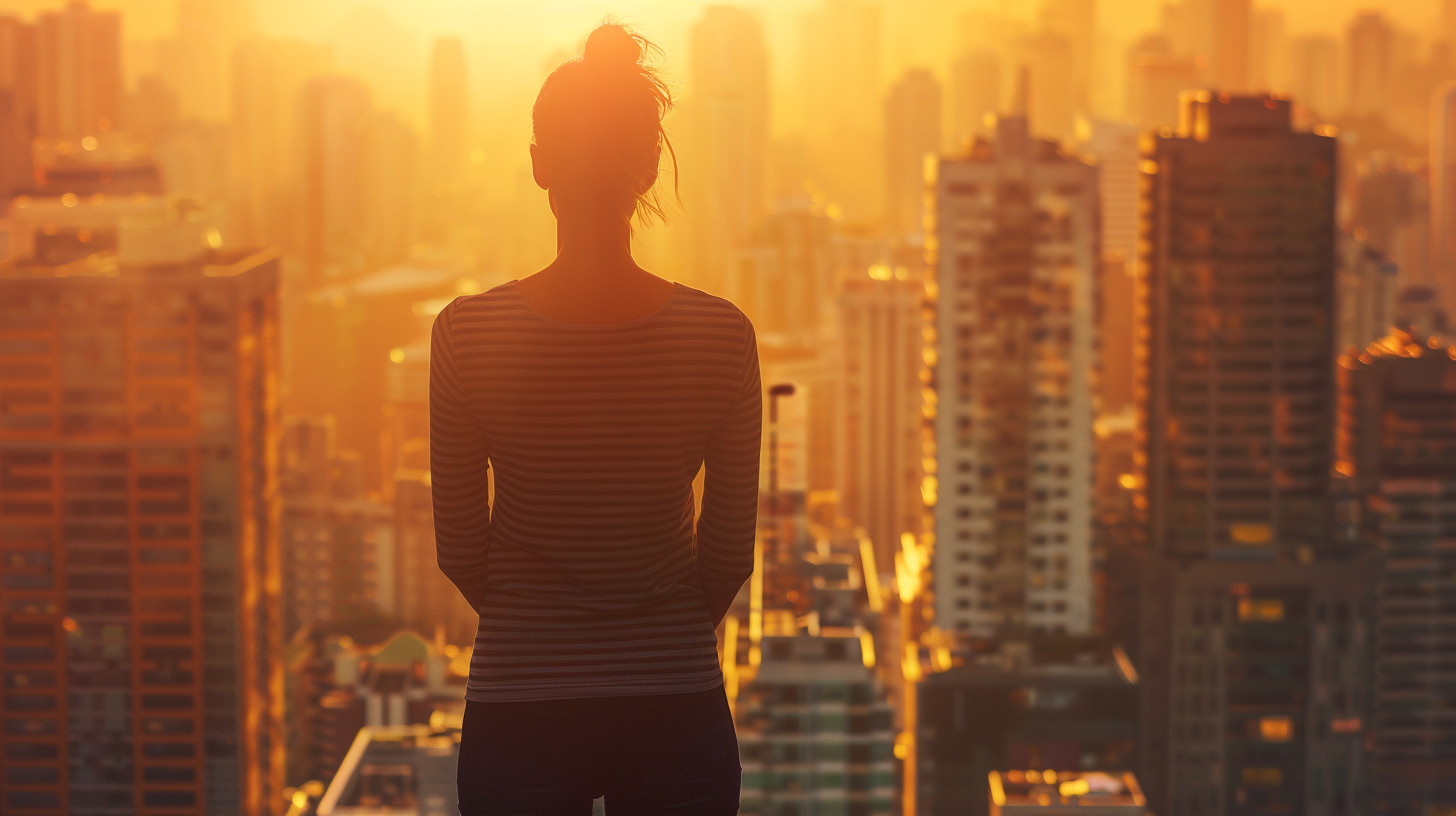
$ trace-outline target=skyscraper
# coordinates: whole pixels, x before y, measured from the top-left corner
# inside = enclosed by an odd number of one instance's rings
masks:
[[[1334,197],[1335,139],[1291,130],[1289,100],[1275,97],[1212,95],[1202,92],[1186,95],[1179,133],[1157,137],[1144,163],[1144,269],[1148,288],[1144,383],[1148,497],[1154,548],[1175,556],[1308,557],[1329,547],[1327,493],[1332,462],[1335,229]]]
[[[1456,534],[1456,410],[1456,346],[1395,330],[1389,336],[1341,357],[1340,471],[1349,477],[1351,499],[1369,510],[1352,517],[1357,533],[1378,544],[1387,556],[1376,607],[1374,709],[1370,723],[1376,803],[1380,813],[1413,816],[1456,805],[1456,763],[1447,746],[1456,741],[1456,723],[1444,713],[1456,706],[1456,695],[1443,678],[1449,670],[1444,637],[1456,618],[1441,598],[1453,588],[1445,547]]]
[[[1346,48],[1348,69],[1347,108],[1351,113],[1367,115],[1384,113],[1390,102],[1391,84],[1395,60],[1395,32],[1380,11],[1363,11],[1356,14],[1346,31]]]
[[[1198,92],[1185,95],[1179,132],[1152,140],[1143,163],[1144,326],[1140,365],[1149,539],[1155,553],[1144,576],[1140,641],[1143,664],[1143,781],[1152,809],[1171,814],[1264,812],[1270,807],[1350,812],[1362,775],[1361,726],[1367,715],[1372,564],[1333,532],[1330,474],[1334,464],[1335,138],[1293,131],[1288,99]]]
[[[42,12],[37,19],[38,33],[38,132],[40,136],[79,137],[107,132],[119,127],[123,92],[121,49],[121,18],[118,12],[93,12],[83,0],[73,0],[64,10]]]
[[[684,158],[690,178],[688,193],[695,201],[690,213],[693,247],[692,260],[701,284],[719,292],[725,291],[728,259],[749,235],[764,211],[769,123],[769,88],[768,57],[761,25],[751,13],[737,6],[710,6],[691,30],[688,117],[687,128],[695,148]]]
[[[1292,38],[1290,46],[1290,74],[1288,89],[1293,100],[1299,105],[1327,117],[1337,112],[1340,104],[1341,84],[1339,75],[1340,59],[1340,47],[1338,42],[1330,37],[1319,34]]]
[[[468,83],[463,43],[459,38],[443,37],[435,39],[431,53],[429,80],[429,149],[431,185],[436,188],[459,185],[465,172],[468,159],[469,119]]]
[[[995,143],[978,142],[965,159],[941,160],[934,183],[938,289],[936,447],[938,489],[934,575],[937,625],[977,635],[1025,632],[1087,633],[1091,626],[1091,518],[1092,374],[1095,367],[1094,302],[1098,263],[1098,176],[1095,168],[1060,151],[1055,143],[1031,139],[1025,117],[1003,117],[998,123]]]
[[[274,451],[278,430],[278,260],[272,254],[235,254],[140,268],[119,267],[114,257],[92,256],[60,268],[12,266],[0,270],[0,389],[5,404],[0,413],[0,576],[5,618],[0,665],[5,691],[4,732],[6,777],[0,809],[7,813],[114,814],[140,812],[251,814],[266,812],[280,801],[283,769],[283,683]]]
[[[6,200],[32,182],[32,141],[36,133],[37,97],[37,28],[11,16],[0,16],[0,201]]]
[[[1251,0],[1213,0],[1212,21],[1212,52],[1209,56],[1211,78],[1215,87],[1226,92],[1245,92],[1249,90],[1251,27]]]
[[[368,172],[369,130],[373,113],[368,89],[357,79],[341,76],[324,76],[309,81],[300,92],[298,103],[302,155],[304,256],[307,271],[314,283],[360,271],[366,236],[366,214],[369,203],[367,176]]]
[[[841,515],[863,528],[874,545],[879,574],[895,574],[894,554],[899,551],[902,533],[921,534],[925,509],[922,493],[924,466],[922,375],[925,321],[922,314],[925,286],[919,281],[893,279],[888,267],[875,267],[885,273],[882,280],[865,276],[845,281],[837,298],[836,347],[838,370],[833,378],[839,392],[833,396],[835,432],[835,483]]]
[[[1443,305],[1449,314],[1456,314],[1456,79],[1440,86],[1432,96],[1429,172],[1430,176],[1430,222],[1432,275]]]
[[[1160,35],[1149,35],[1136,43],[1128,50],[1128,116],[1137,127],[1144,130],[1172,127],[1177,123],[1179,92],[1200,86],[1202,72],[1194,58],[1176,54],[1168,37]]]
[[[887,200],[887,222],[895,237],[902,240],[908,238],[917,243],[923,238],[925,199],[925,158],[939,153],[942,127],[940,86],[929,70],[915,69],[908,72],[890,88],[885,104],[885,169]]]

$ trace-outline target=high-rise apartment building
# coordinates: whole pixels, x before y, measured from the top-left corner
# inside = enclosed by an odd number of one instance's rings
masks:
[[[0,810],[7,814],[264,814],[280,801],[283,769],[283,682],[275,462],[278,427],[278,260],[271,253],[214,256],[130,269],[103,254],[58,267],[0,266],[0,583],[4,617],[0,654],[5,779]]]
[[[865,662],[860,638],[850,633],[765,637],[762,641],[762,664],[737,701],[738,734],[743,772],[741,799],[742,814],[833,813],[884,816],[896,812],[893,713]]]
[[[1335,535],[1330,490],[1335,438],[1334,323],[1336,311],[1335,138],[1293,130],[1287,98],[1200,93],[1185,94],[1179,131],[1152,139],[1143,163],[1143,344],[1139,354],[1150,558],[1143,577],[1141,611],[1143,783],[1153,810],[1175,816],[1216,813],[1357,812],[1363,774],[1363,724],[1368,722],[1371,605],[1376,564]]]
[[[916,241],[923,239],[925,200],[924,170],[926,158],[939,153],[942,128],[940,85],[929,70],[915,69],[908,72],[890,88],[885,104],[885,178],[887,197],[887,223],[895,238]]]
[[[0,16],[0,202],[6,201],[32,183],[32,141],[36,133],[37,101],[37,28],[14,16]]]
[[[63,10],[42,12],[37,20],[38,135],[76,138],[108,132],[119,127],[124,89],[121,50],[121,15],[115,11],[100,12],[91,10],[83,0],[72,0]]]
[[[1431,131],[1429,143],[1431,270],[1443,305],[1449,314],[1456,314],[1456,79],[1440,86],[1433,95],[1430,122]]]
[[[1144,252],[1140,267],[1146,273],[1145,352],[1142,356],[1147,495],[1153,548],[1175,557],[1309,558],[1330,548],[1328,491],[1333,445],[1335,250],[1335,138],[1291,130],[1289,100],[1277,97],[1212,95],[1203,92],[1186,95],[1179,133],[1155,138],[1144,162]]]
[[[1055,143],[1031,139],[1025,117],[1002,117],[995,142],[977,142],[964,158],[941,160],[934,182],[937,287],[936,418],[937,479],[935,577],[936,624],[946,629],[980,635],[1023,632],[1087,633],[1091,626],[1092,435],[1095,352],[1094,300],[1099,261],[1098,176],[1096,168],[1061,151]]]
[[[690,49],[689,97],[686,126],[695,146],[684,158],[692,184],[688,192],[695,200],[690,212],[693,247],[692,260],[701,285],[723,293],[732,252],[745,241],[765,211],[769,122],[769,73],[767,49],[761,24],[749,11],[732,5],[710,5],[691,30]]]
[[[1346,49],[1348,70],[1347,89],[1347,109],[1352,113],[1365,115],[1382,114],[1389,105],[1396,54],[1395,31],[1380,11],[1363,11],[1356,14],[1346,30]]]
[[[1456,707],[1456,694],[1445,679],[1456,666],[1446,646],[1456,615],[1444,600],[1456,591],[1450,568],[1449,542],[1456,538],[1456,348],[1434,339],[1399,331],[1340,358],[1341,392],[1339,470],[1349,478],[1351,497],[1361,510],[1349,518],[1358,533],[1379,546],[1386,556],[1375,607],[1374,701],[1368,728],[1373,744],[1372,771],[1377,811],[1394,816],[1416,816],[1456,806],[1456,760],[1450,748],[1456,741],[1456,721],[1447,713]]]
[[[1380,559],[1368,557],[1343,561],[1323,560],[1312,563],[1153,559],[1141,593],[1140,772],[1150,811],[1171,816],[1366,813],[1366,740],[1369,718],[1372,632],[1369,623]]]
[[[835,357],[838,370],[832,379],[839,391],[833,397],[835,432],[835,485],[841,515],[866,531],[875,548],[878,572],[883,575],[895,573],[894,557],[904,533],[919,535],[924,528],[925,504],[921,493],[925,474],[923,351],[925,347],[924,286],[919,280],[896,280],[887,273],[882,280],[866,276],[845,281],[837,298]]]

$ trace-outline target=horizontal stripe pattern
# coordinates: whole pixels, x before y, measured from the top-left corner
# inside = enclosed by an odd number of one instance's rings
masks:
[[[751,571],[757,504],[762,398],[755,334],[745,315],[725,300],[676,283],[668,303],[648,318],[598,326],[551,321],[529,308],[512,282],[478,295],[458,298],[443,310],[433,326],[430,377],[431,469],[438,565],[481,614],[466,698],[486,702],[695,692],[721,684],[714,629]],[[704,497],[695,530],[692,482],[705,466]],[[488,500],[488,477],[494,478],[494,508]]]

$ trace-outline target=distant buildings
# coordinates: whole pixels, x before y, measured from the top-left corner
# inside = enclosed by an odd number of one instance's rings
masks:
[[[762,640],[762,661],[756,677],[745,689],[737,704],[738,731],[743,777],[740,813],[765,816],[787,812],[887,815],[896,812],[895,745],[892,708],[879,693],[861,649],[861,638],[849,635],[810,635],[767,637]]]
[[[1138,674],[1124,655],[1087,651],[1078,660],[1075,655],[1036,654],[1026,642],[1007,642],[999,653],[964,655],[965,664],[927,676],[918,688],[918,812],[926,816],[984,816],[994,801],[994,788],[988,788],[988,775],[1006,767],[1027,767],[1073,771],[1136,767],[1138,727]]]
[[[0,811],[109,815],[141,810],[202,814],[249,814],[267,811],[282,795],[284,762],[282,645],[277,477],[272,455],[279,431],[278,264],[276,254],[186,254],[144,267],[121,265],[113,255],[96,255],[61,266],[0,266],[0,535],[0,576],[5,618],[0,664],[5,686],[5,778]]]
[[[62,10],[40,12],[36,24],[37,135],[50,137],[79,138],[98,135],[118,128],[120,124],[123,87],[121,44],[121,15],[116,11],[99,12],[91,10],[85,2],[72,2]]]
[[[907,240],[916,245],[922,244],[925,231],[925,168],[927,159],[939,153],[942,138],[941,89],[933,74],[926,69],[915,69],[908,72],[889,89],[885,104],[884,138],[887,224],[893,240]]]
[[[1340,358],[1341,397],[1338,470],[1348,478],[1350,506],[1345,521],[1386,556],[1375,605],[1373,709],[1367,722],[1376,808],[1392,816],[1413,816],[1456,805],[1456,760],[1450,748],[1456,741],[1456,723],[1446,713],[1456,706],[1456,695],[1443,678],[1455,667],[1445,647],[1447,633],[1456,622],[1456,614],[1444,600],[1456,587],[1450,573],[1447,549],[1456,531],[1456,348],[1435,339],[1399,331]]]
[[[1431,133],[1429,142],[1431,261],[1434,281],[1439,288],[1440,301],[1449,314],[1456,314],[1456,225],[1456,166],[1456,79],[1440,86],[1432,97],[1430,120]]]
[[[1371,246],[1351,235],[1343,233],[1338,237],[1336,283],[1336,330],[1335,350],[1337,354],[1349,349],[1362,349],[1368,344],[1383,338],[1397,322],[1396,307],[1400,268]]]
[[[943,629],[979,636],[1041,632],[1083,634],[1092,626],[1091,548],[1092,378],[1095,365],[1094,302],[1098,266],[1098,178],[1096,169],[1061,152],[1054,143],[1031,139],[1025,117],[1004,117],[998,122],[996,142],[978,142],[964,159],[941,160],[935,182],[938,292],[937,336],[935,621]]]
[[[459,811],[455,784],[460,738],[459,717],[442,717],[437,724],[398,726],[371,726],[360,729],[342,766],[316,804],[316,816],[448,816]]]
[[[895,279],[889,266],[878,266],[884,280],[866,276],[845,281],[837,298],[836,331],[833,353],[838,367],[832,379],[839,391],[832,396],[834,431],[835,487],[840,515],[863,529],[873,543],[880,574],[892,575],[902,533],[918,535],[924,530],[925,430],[923,381],[926,320],[923,314],[924,286],[920,281]]]
[[[1135,777],[1131,772],[1029,770],[992,771],[988,776],[990,787],[990,816],[1035,816],[1039,814],[1086,814],[1090,816],[1143,816],[1148,813],[1146,800]]]

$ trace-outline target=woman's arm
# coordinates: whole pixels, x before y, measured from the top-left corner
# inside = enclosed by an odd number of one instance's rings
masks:
[[[758,504],[762,397],[756,340],[752,327],[745,317],[746,339],[741,383],[738,395],[725,416],[708,440],[705,455],[705,476],[701,514],[697,524],[697,564],[700,583],[715,626],[722,620],[741,586],[752,572]]]
[[[488,494],[489,452],[486,437],[476,418],[469,412],[454,354],[451,320],[456,304],[452,303],[441,312],[432,329],[429,392],[431,485],[438,566],[477,610],[484,603],[488,564],[490,508]]]

